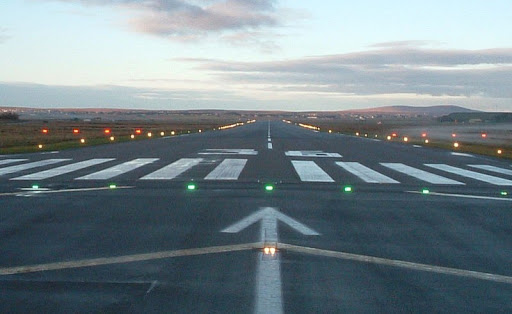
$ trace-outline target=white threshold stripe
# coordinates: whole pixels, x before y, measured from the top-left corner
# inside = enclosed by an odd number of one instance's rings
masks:
[[[20,165],[13,166],[2,168],[0,170],[0,175],[3,175],[22,171],[34,168],[39,167],[45,166],[62,162],[72,160],[70,159],[50,159],[46,160],[38,161]]]
[[[443,164],[424,164],[427,166],[433,168],[450,173],[469,178],[499,186],[512,186],[512,181],[505,179],[480,173],[464,169]]]
[[[475,168],[484,170],[497,173],[499,174],[512,175],[512,170],[502,168],[489,165],[479,165],[471,164],[467,166],[469,166]]]
[[[74,179],[77,180],[104,180],[112,178],[128,172],[136,169],[143,166],[154,162],[158,160],[158,158],[139,158],[103,170],[84,176]]]
[[[160,169],[139,179],[141,180],[171,180],[202,162],[204,160],[201,158],[182,158],[175,162]]]
[[[428,195],[440,196],[453,197],[460,198],[481,199],[486,200],[507,201],[512,202],[512,198],[504,198],[483,196],[475,195],[454,194],[446,193],[433,192],[429,192]],[[405,191],[408,193],[419,194],[423,194],[423,192],[417,191]]]
[[[357,162],[336,162],[336,164],[351,173],[355,175],[367,183],[390,184],[396,184],[401,183],[382,174],[371,169]]]
[[[92,159],[79,162],[59,167],[27,175],[19,177],[13,178],[10,180],[42,180],[69,173],[72,172],[96,165],[114,160],[114,158],[99,158],[95,159]]]
[[[28,160],[26,159],[3,159],[5,160],[0,160],[0,165],[2,165],[14,163]]]
[[[464,183],[457,181],[441,176],[431,173],[399,163],[379,163],[383,166],[404,174],[432,184],[451,185],[465,185]]]
[[[300,178],[304,182],[335,182],[332,178],[313,161],[292,161],[292,164]]]
[[[237,180],[242,171],[247,163],[247,159],[226,159],[221,163],[211,172],[203,179],[207,180]]]
[[[272,143],[268,143],[268,149],[271,149],[269,150],[273,149],[273,144]]]
[[[305,247],[282,243],[279,243],[280,248],[299,253],[340,259],[372,264],[381,265],[400,268],[426,272],[448,275],[502,283],[512,284],[512,277],[508,276],[494,274],[446,267],[403,261],[349,253],[334,251]]]

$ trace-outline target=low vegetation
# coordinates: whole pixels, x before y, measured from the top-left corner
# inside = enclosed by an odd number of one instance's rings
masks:
[[[48,121],[36,120],[24,120],[8,122],[0,122],[0,154],[24,153],[29,152],[59,150],[118,142],[149,139],[166,136],[174,136],[187,133],[195,133],[214,129],[234,122],[216,119],[211,121],[203,120],[199,122],[185,121],[174,122],[136,121],[94,122],[52,120]]]
[[[389,121],[354,121],[324,120],[306,121],[302,120],[290,122],[318,128],[322,132],[329,132],[396,142],[406,145],[419,145],[445,149],[457,152],[478,154],[508,159],[512,159],[512,123],[505,124],[487,123],[474,124],[444,123],[433,121]]]

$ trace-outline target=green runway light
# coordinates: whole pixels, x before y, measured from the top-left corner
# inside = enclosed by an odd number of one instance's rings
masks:
[[[269,192],[274,190],[274,186],[270,184],[266,184],[265,186],[265,190],[268,191],[269,191]]]
[[[354,189],[350,186],[345,186],[343,189],[343,191],[347,193],[351,193],[353,190]]]
[[[187,190],[192,191],[197,189],[197,188],[196,184],[192,183],[189,183],[187,186]]]
[[[39,189],[39,185],[34,184],[33,186],[32,184],[32,189],[36,190]]]
[[[501,194],[503,196],[508,196],[508,192],[506,191],[501,191],[500,195]]]
[[[112,189],[116,189],[117,187],[117,185],[115,184],[109,184],[109,188]]]
[[[422,194],[430,194],[430,190],[425,188],[425,189],[422,190]]]

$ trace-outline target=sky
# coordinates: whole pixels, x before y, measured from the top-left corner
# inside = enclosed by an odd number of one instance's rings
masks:
[[[0,106],[48,108],[106,108],[179,110],[198,109],[324,111],[369,108],[393,105],[427,106],[434,105],[458,105],[483,111],[512,111],[512,0],[445,0],[441,1],[391,0],[384,1],[306,0],[2,0],[0,4]]]

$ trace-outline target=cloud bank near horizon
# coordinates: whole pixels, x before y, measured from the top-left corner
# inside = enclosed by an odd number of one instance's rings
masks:
[[[201,70],[211,72],[221,80],[234,84],[252,85],[254,89],[276,92],[303,92],[344,95],[369,96],[373,95],[406,94],[440,97],[446,96],[453,97],[512,98],[512,49],[460,50],[445,50],[402,47],[371,50],[345,54],[317,56],[291,60],[264,62],[240,62],[206,59],[179,59],[183,61],[193,63]]]

